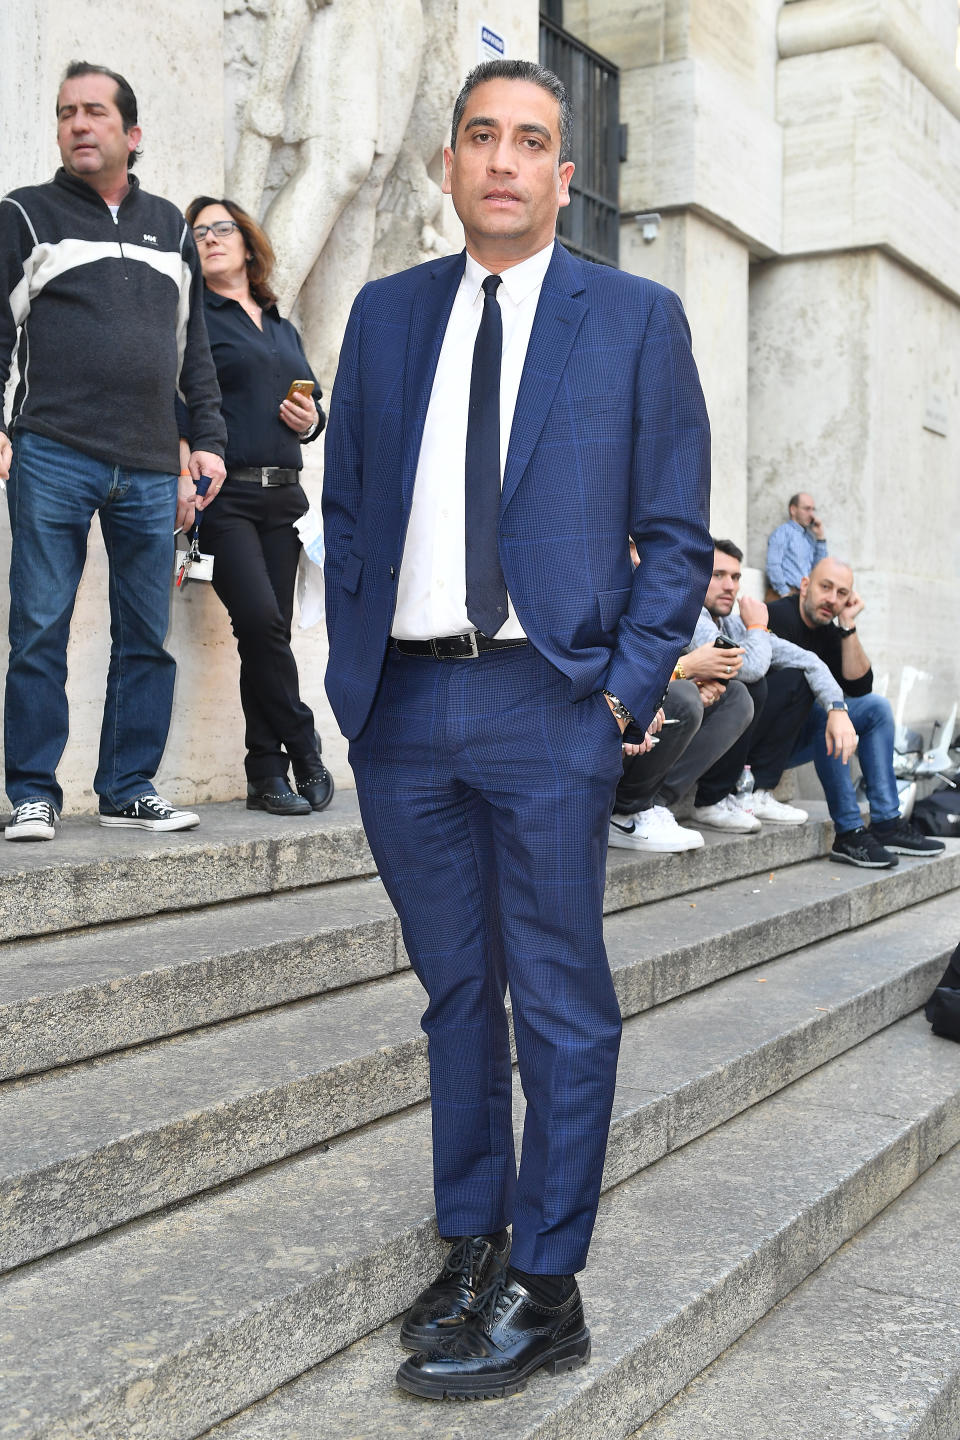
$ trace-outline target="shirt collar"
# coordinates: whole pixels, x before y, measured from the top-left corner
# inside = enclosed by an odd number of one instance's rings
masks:
[[[553,255],[555,241],[551,240],[548,246],[514,266],[509,267],[501,273],[502,289],[517,307],[541,286]],[[473,303],[480,294],[483,280],[491,273],[467,253],[464,279],[464,283],[468,288]]]
[[[235,305],[240,308],[239,302],[232,297],[225,296],[205,285],[204,290],[205,304],[219,308],[228,305]],[[265,316],[280,319],[275,303],[261,307],[261,313]]]

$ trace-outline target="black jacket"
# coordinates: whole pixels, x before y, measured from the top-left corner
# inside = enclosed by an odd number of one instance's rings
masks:
[[[217,382],[204,324],[201,271],[193,239],[182,215],[170,202],[144,192],[133,175],[115,222],[107,205],[91,186],[59,169],[52,182],[13,191],[0,202],[0,393],[8,377],[19,328],[18,379],[10,427],[36,432],[99,459],[131,469],[179,472],[178,433],[171,395],[179,390],[191,414],[194,447],[223,455],[226,439]]]

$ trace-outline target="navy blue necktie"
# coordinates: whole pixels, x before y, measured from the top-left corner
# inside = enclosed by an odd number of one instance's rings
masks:
[[[502,317],[496,291],[502,280],[499,275],[488,275],[483,282],[484,300],[483,311],[475,345],[471,378],[465,460],[466,609],[470,621],[485,635],[492,638],[507,619],[507,592],[498,554],[498,519],[501,494],[500,449],[500,381],[502,338]]]

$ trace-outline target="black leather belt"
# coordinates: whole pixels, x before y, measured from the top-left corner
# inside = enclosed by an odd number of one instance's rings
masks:
[[[300,479],[300,470],[289,468],[255,467],[239,467],[228,470],[226,479],[268,487],[296,484]]]
[[[424,640],[394,639],[393,644],[400,653],[412,655],[430,655],[439,660],[477,658],[480,653],[524,646],[528,644],[527,638],[501,639],[491,639],[478,632],[467,633]]]

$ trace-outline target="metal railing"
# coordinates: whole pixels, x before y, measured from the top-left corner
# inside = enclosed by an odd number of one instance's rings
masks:
[[[540,62],[564,80],[574,111],[573,157],[576,168],[570,189],[571,204],[559,212],[558,234],[568,248],[585,258],[617,267],[619,259],[619,169],[621,157],[621,137],[619,121],[619,69],[542,13],[540,17]]]

